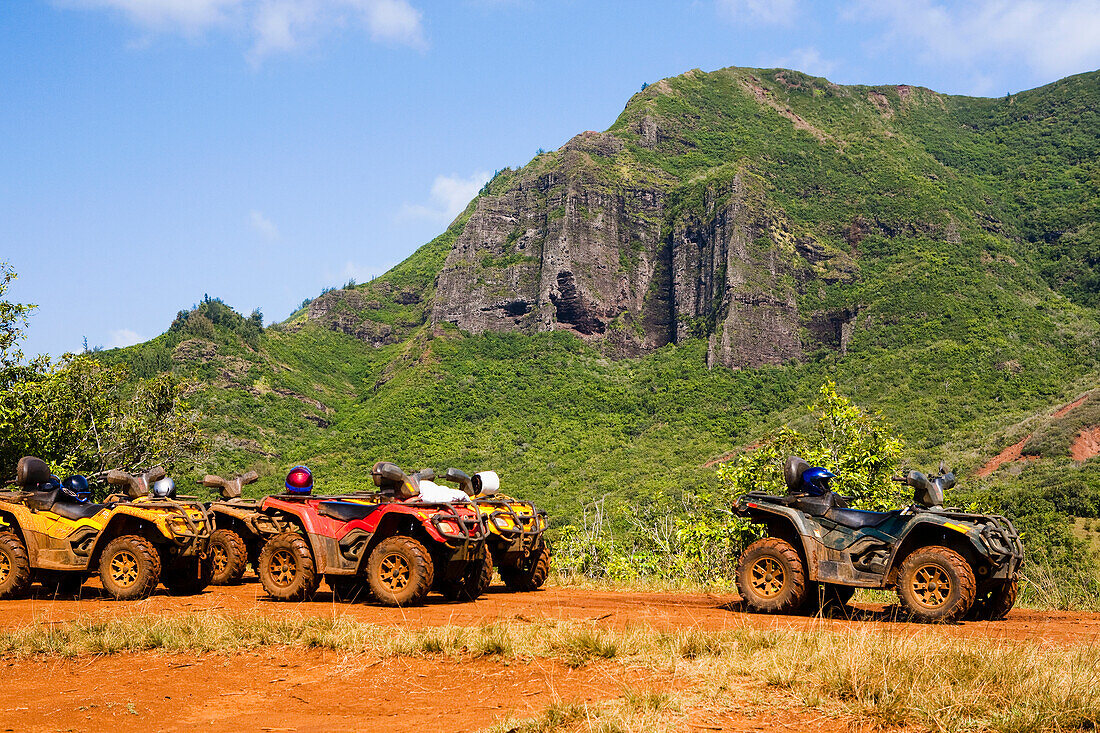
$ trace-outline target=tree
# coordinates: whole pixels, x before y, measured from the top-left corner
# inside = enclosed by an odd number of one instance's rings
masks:
[[[906,502],[906,493],[902,485],[889,481],[900,461],[903,441],[891,434],[890,428],[878,414],[869,414],[836,392],[836,385],[830,381],[820,387],[817,400],[807,409],[816,414],[815,430],[806,436],[786,426],[764,440],[754,449],[741,454],[718,469],[719,478],[734,497],[755,489],[784,494],[783,464],[789,455],[799,455],[812,465],[824,467],[838,475],[832,486],[838,493],[854,499],[853,507],[886,511]]]
[[[4,388],[0,393],[0,482],[13,478],[18,458],[36,454],[60,473],[93,473],[109,468],[138,469],[161,463],[168,468],[205,451],[205,439],[199,427],[199,417],[185,401],[189,386],[170,374],[159,374],[147,380],[133,379],[124,365],[108,366],[91,354],[67,354],[55,363],[42,356],[26,364],[17,346],[26,325],[26,316],[34,307],[0,300],[0,365],[4,378]],[[7,265],[1,265],[0,296],[15,275]]]

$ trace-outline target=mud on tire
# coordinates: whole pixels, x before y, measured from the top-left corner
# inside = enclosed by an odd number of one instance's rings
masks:
[[[137,535],[123,535],[109,542],[99,558],[99,569],[100,579],[104,588],[111,597],[117,600],[131,600],[145,598],[152,594],[160,581],[162,568],[160,556],[155,547],[149,540]]]
[[[441,584],[440,591],[449,601],[472,601],[484,594],[492,582],[493,564],[492,557],[487,545],[483,543],[473,558],[469,561],[468,566],[461,576],[455,580]]]
[[[211,585],[231,585],[240,583],[248,561],[248,548],[243,538],[234,530],[222,528],[216,530],[211,534],[209,542],[209,551],[212,561],[212,570]]]
[[[367,579],[371,593],[378,602],[388,606],[411,606],[421,604],[433,585],[434,565],[431,557],[424,545],[410,536],[393,536],[382,540],[371,552],[367,562]]]
[[[749,610],[761,613],[788,613],[796,611],[805,603],[807,590],[806,585],[806,576],[801,559],[793,546],[784,540],[773,537],[767,537],[751,543],[740,556],[736,573],[736,582],[740,596]]]
[[[320,580],[308,543],[299,533],[287,532],[273,536],[265,545],[259,556],[257,571],[265,591],[276,600],[289,601],[300,601],[312,596],[319,586]]]
[[[525,592],[535,591],[543,585],[549,573],[550,555],[549,549],[544,543],[540,543],[523,566],[516,568],[501,567],[499,571],[503,582],[510,590]]]
[[[17,597],[25,593],[31,584],[32,580],[32,575],[26,548],[21,539],[11,532],[0,532],[0,599],[4,599]]]
[[[950,622],[964,617],[974,604],[976,592],[976,583],[972,567],[959,553],[949,548],[940,546],[931,546],[917,549],[908,555],[903,562],[898,575],[897,590],[902,606],[917,620],[928,622]]]

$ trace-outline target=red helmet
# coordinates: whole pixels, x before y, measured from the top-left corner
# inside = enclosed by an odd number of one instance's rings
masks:
[[[298,465],[291,469],[286,478],[285,486],[288,492],[296,494],[310,494],[313,487],[313,479],[310,471],[306,466]]]

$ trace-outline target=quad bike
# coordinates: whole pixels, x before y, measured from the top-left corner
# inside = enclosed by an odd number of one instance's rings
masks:
[[[252,471],[228,480],[216,475],[206,475],[202,481],[204,487],[218,489],[221,499],[206,504],[215,517],[217,526],[210,538],[210,551],[213,566],[212,585],[227,585],[240,583],[248,563],[257,568],[260,552],[266,540],[279,531],[268,517],[259,512],[261,501],[241,497],[242,487],[258,480],[258,474]]]
[[[499,493],[499,476],[493,471],[480,472],[471,477],[456,468],[448,468],[442,478],[456,484],[473,497],[473,501],[484,518],[488,531],[487,540],[493,561],[506,587],[514,591],[533,591],[542,586],[548,576],[551,550],[544,537],[548,524],[546,512],[536,508],[533,503],[516,499]]]
[[[158,479],[164,481],[164,469],[156,468],[136,476],[116,469],[103,474],[109,484],[125,488],[126,495],[114,494],[103,505],[78,500],[51,478],[48,466],[42,460],[27,456],[18,462],[16,483],[18,490],[0,492],[0,598],[14,597],[26,591],[35,579],[51,590],[75,594],[87,576],[98,571],[104,589],[114,599],[138,599],[150,595],[161,582],[172,594],[194,594],[208,585],[210,565],[206,553],[214,520],[201,504],[149,496],[150,489]]]
[[[451,600],[474,599],[486,588],[493,569],[479,513],[473,507],[442,503],[409,503],[419,492],[419,475],[408,475],[392,463],[377,463],[372,470],[373,483],[379,490],[338,496],[312,496],[292,479],[299,466],[288,477],[286,494],[265,497],[258,509],[277,531],[264,545],[259,555],[257,571],[264,588],[274,599],[294,601],[311,597],[323,577],[338,599],[372,598],[387,606],[419,605],[433,588]]]
[[[847,500],[828,489],[829,471],[812,468],[801,458],[789,457],[784,469],[788,492],[784,497],[753,491],[739,498],[733,507],[736,515],[766,526],[767,536],[749,545],[739,558],[736,580],[739,592],[750,611],[778,613],[822,609],[829,605],[844,605],[858,587],[897,590],[902,606],[918,621],[954,621],[967,617],[986,620],[1002,620],[1015,603],[1023,554],[1021,540],[1008,518],[943,508],[943,492],[955,485],[955,476],[940,462],[940,475],[929,478],[917,471],[893,479],[914,488],[914,504],[901,510],[878,512],[849,509]]]

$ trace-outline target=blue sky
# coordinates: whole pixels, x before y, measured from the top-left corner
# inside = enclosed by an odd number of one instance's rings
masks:
[[[910,83],[952,93],[999,96],[1100,67],[1100,0],[975,0],[961,4],[928,0],[852,0],[821,4],[803,0],[682,0],[615,2],[542,0],[19,0],[0,4],[0,256],[19,272],[9,298],[38,305],[23,349],[28,353],[78,351],[83,339],[108,348],[150,338],[165,330],[177,312],[210,293],[245,313],[260,307],[268,322],[283,319],[305,298],[353,277],[362,281],[398,262],[445,227],[495,169],[525,164],[539,148],[554,149],[582,130],[607,128],[640,84],[697,68],[788,66],[845,83]]]

